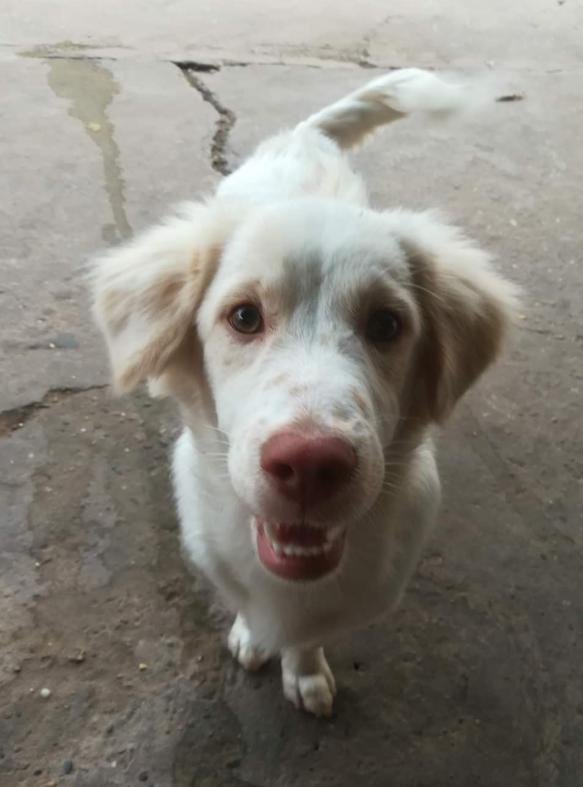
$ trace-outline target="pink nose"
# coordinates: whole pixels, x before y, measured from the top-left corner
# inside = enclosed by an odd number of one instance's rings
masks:
[[[330,497],[349,481],[357,463],[355,449],[346,441],[337,437],[314,436],[288,431],[282,431],[271,436],[264,444],[261,451],[261,467],[274,487],[283,495],[292,501],[307,505],[313,505]]]

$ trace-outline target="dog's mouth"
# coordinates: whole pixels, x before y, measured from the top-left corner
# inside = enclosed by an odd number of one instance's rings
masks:
[[[304,523],[289,523],[271,522],[255,517],[252,521],[255,532],[257,553],[260,561],[270,572],[286,579],[297,581],[315,580],[328,574],[338,567],[343,554],[345,542],[345,529],[340,527],[328,528],[318,527]]]

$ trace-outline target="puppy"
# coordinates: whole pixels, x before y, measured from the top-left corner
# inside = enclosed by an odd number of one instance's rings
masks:
[[[389,73],[265,143],[237,171],[222,182],[212,200],[184,206],[175,217],[96,260],[93,282],[96,318],[107,342],[116,390],[126,393],[145,380],[156,394],[172,395],[179,404],[185,428],[174,449],[173,473],[183,546],[188,559],[212,581],[236,617],[227,641],[232,654],[246,669],[257,669],[272,656],[281,655],[284,693],[295,705],[318,715],[330,715],[336,688],[322,645],[340,632],[367,623],[396,605],[433,523],[441,494],[430,429],[445,420],[457,401],[498,355],[515,305],[515,288],[493,271],[487,255],[432,214],[370,209],[362,179],[353,172],[344,152],[375,128],[413,112],[446,113],[462,107],[465,91],[417,69]]]

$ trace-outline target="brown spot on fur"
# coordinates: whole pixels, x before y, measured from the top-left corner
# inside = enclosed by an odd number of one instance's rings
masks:
[[[191,342],[195,334],[193,324],[195,312],[218,265],[218,249],[214,248],[209,251],[198,252],[189,270],[184,273],[171,272],[161,275],[157,281],[141,292],[113,291],[106,296],[118,311],[113,322],[110,315],[110,328],[127,324],[132,313],[138,312],[152,317],[152,335],[148,343],[137,351],[131,359],[122,359],[123,366],[115,375],[115,386],[121,392],[128,391],[148,377],[159,377],[177,353],[181,353],[183,341]],[[125,314],[125,323],[120,317]]]
[[[300,396],[305,393],[309,388],[305,385],[297,384],[292,386],[288,389],[291,396]]]
[[[177,274],[164,274],[145,290],[142,293],[140,297],[140,304],[144,313],[159,317],[164,313],[175,309],[178,297],[186,283],[186,277],[183,273]]]
[[[113,290],[105,292],[102,302],[102,308],[107,320],[110,331],[115,336],[122,332],[127,325],[130,315],[125,307],[128,297],[126,291]]]
[[[370,413],[370,409],[369,405],[365,399],[360,392],[356,391],[353,395],[353,400],[363,415],[367,415]]]
[[[182,406],[203,408],[212,422],[214,415],[214,405],[209,386],[204,373],[204,364],[202,350],[193,327],[183,339],[179,347],[171,357],[160,379],[165,390],[175,398]]]
[[[405,391],[405,397],[412,402],[409,415],[423,421],[442,421],[450,412],[456,402],[495,359],[500,350],[505,328],[505,321],[502,308],[494,297],[479,288],[461,273],[455,277],[440,272],[438,261],[424,256],[415,250],[409,250],[409,259],[412,272],[415,296],[421,308],[423,325],[415,361],[412,365],[410,382]]]
[[[205,249],[202,253],[198,251],[193,253],[190,270],[191,277],[196,281],[199,295],[199,301],[202,300],[202,295],[205,293],[217,270],[221,252],[221,247],[215,244]]]
[[[272,379],[270,384],[274,386],[278,387],[287,383],[289,379],[288,373],[281,372]]]
[[[291,427],[296,429],[301,432],[303,431],[308,432],[320,432],[321,426],[313,416],[306,414],[297,417],[290,423]]]

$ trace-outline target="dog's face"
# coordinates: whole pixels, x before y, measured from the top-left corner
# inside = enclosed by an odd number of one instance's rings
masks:
[[[228,442],[228,472],[235,492],[250,512],[251,532],[260,562],[271,572],[291,580],[315,579],[335,570],[342,558],[346,528],[355,527],[390,482],[393,453],[409,427],[416,428],[441,419],[465,390],[496,355],[512,300],[512,289],[490,271],[486,258],[446,227],[427,217],[403,213],[381,214],[369,210],[309,199],[256,211],[232,225],[224,238],[224,219],[214,218],[214,231],[202,211],[203,232],[177,225],[155,232],[117,260],[115,253],[102,265],[97,284],[97,309],[121,384],[129,387],[146,376],[173,376],[168,370],[180,363],[180,377],[199,385],[203,374],[218,425]],[[184,406],[197,409],[194,399]]]
[[[385,475],[385,451],[391,443],[401,414],[401,396],[420,330],[420,313],[410,290],[411,276],[405,254],[375,214],[339,209],[316,209],[311,202],[266,210],[243,225],[226,248],[219,268],[199,311],[198,325],[219,428],[229,437],[229,472],[235,490],[255,517],[261,556],[279,573],[302,576],[330,568],[339,557],[344,528],[361,517],[378,497]]]

